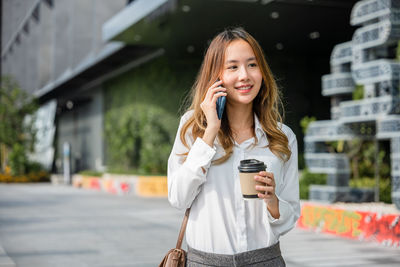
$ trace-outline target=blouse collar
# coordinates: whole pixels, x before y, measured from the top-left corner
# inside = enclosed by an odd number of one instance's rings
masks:
[[[256,136],[259,140],[263,137],[266,138],[266,136],[265,131],[264,131],[260,122],[256,114],[254,112],[254,118],[255,132]]]
[[[265,131],[264,131],[260,122],[256,114],[254,112],[254,121],[255,133],[258,140],[258,142],[264,138],[266,139],[267,137]],[[218,138],[215,138],[214,145],[220,145]]]

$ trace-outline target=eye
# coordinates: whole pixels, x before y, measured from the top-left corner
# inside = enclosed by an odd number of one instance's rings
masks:
[[[236,65],[232,65],[227,67],[229,68],[227,69],[233,70],[237,68],[237,66]]]
[[[250,63],[249,66],[252,67],[257,67],[257,64],[255,63]]]

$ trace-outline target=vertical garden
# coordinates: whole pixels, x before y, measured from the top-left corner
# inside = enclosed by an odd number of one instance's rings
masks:
[[[129,71],[107,82],[104,86],[105,103],[104,130],[106,163],[108,172],[117,173],[132,173],[144,175],[157,174],[165,175],[167,170],[167,160],[173,144],[179,122],[180,108],[191,87],[195,77],[199,62],[190,59],[185,61],[171,60],[167,56],[163,56]]]

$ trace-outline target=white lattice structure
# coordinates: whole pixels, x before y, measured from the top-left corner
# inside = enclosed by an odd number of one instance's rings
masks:
[[[322,77],[322,95],[331,97],[331,120],[314,122],[310,124],[305,139],[305,158],[307,166],[311,172],[328,174],[327,186],[313,185],[310,189],[310,199],[332,202],[337,201],[371,201],[373,197],[373,190],[364,190],[353,192],[348,186],[351,171],[349,161],[346,154],[329,153],[325,141],[348,140],[355,138],[370,139],[374,138],[391,140],[391,148],[392,201],[400,209],[400,77],[400,61],[396,59],[398,46],[400,38],[400,0],[366,0],[355,3],[351,15],[350,24],[354,26],[360,26],[354,33],[351,41],[336,45],[331,53],[331,73]],[[355,89],[356,85],[363,86],[363,99],[351,101],[348,100]]]

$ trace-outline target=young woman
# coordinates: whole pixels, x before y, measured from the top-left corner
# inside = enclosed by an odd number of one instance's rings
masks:
[[[192,91],[191,105],[188,111],[182,116],[173,148],[168,163],[168,198],[172,206],[181,209],[191,207],[186,233],[186,240],[188,245],[187,266],[286,266],[279,249],[279,237],[293,228],[300,214],[297,151],[297,142],[296,137],[290,128],[283,124],[279,109],[280,101],[278,88],[264,57],[261,47],[253,37],[241,28],[236,28],[223,31],[212,40],[205,56]],[[244,200],[241,192],[238,167],[243,159],[256,159],[264,162],[267,166],[267,171],[261,171],[253,178],[266,186],[257,185],[256,189],[266,193],[258,193],[258,199]],[[216,110],[216,100],[225,95],[227,99],[224,115],[219,121]]]

